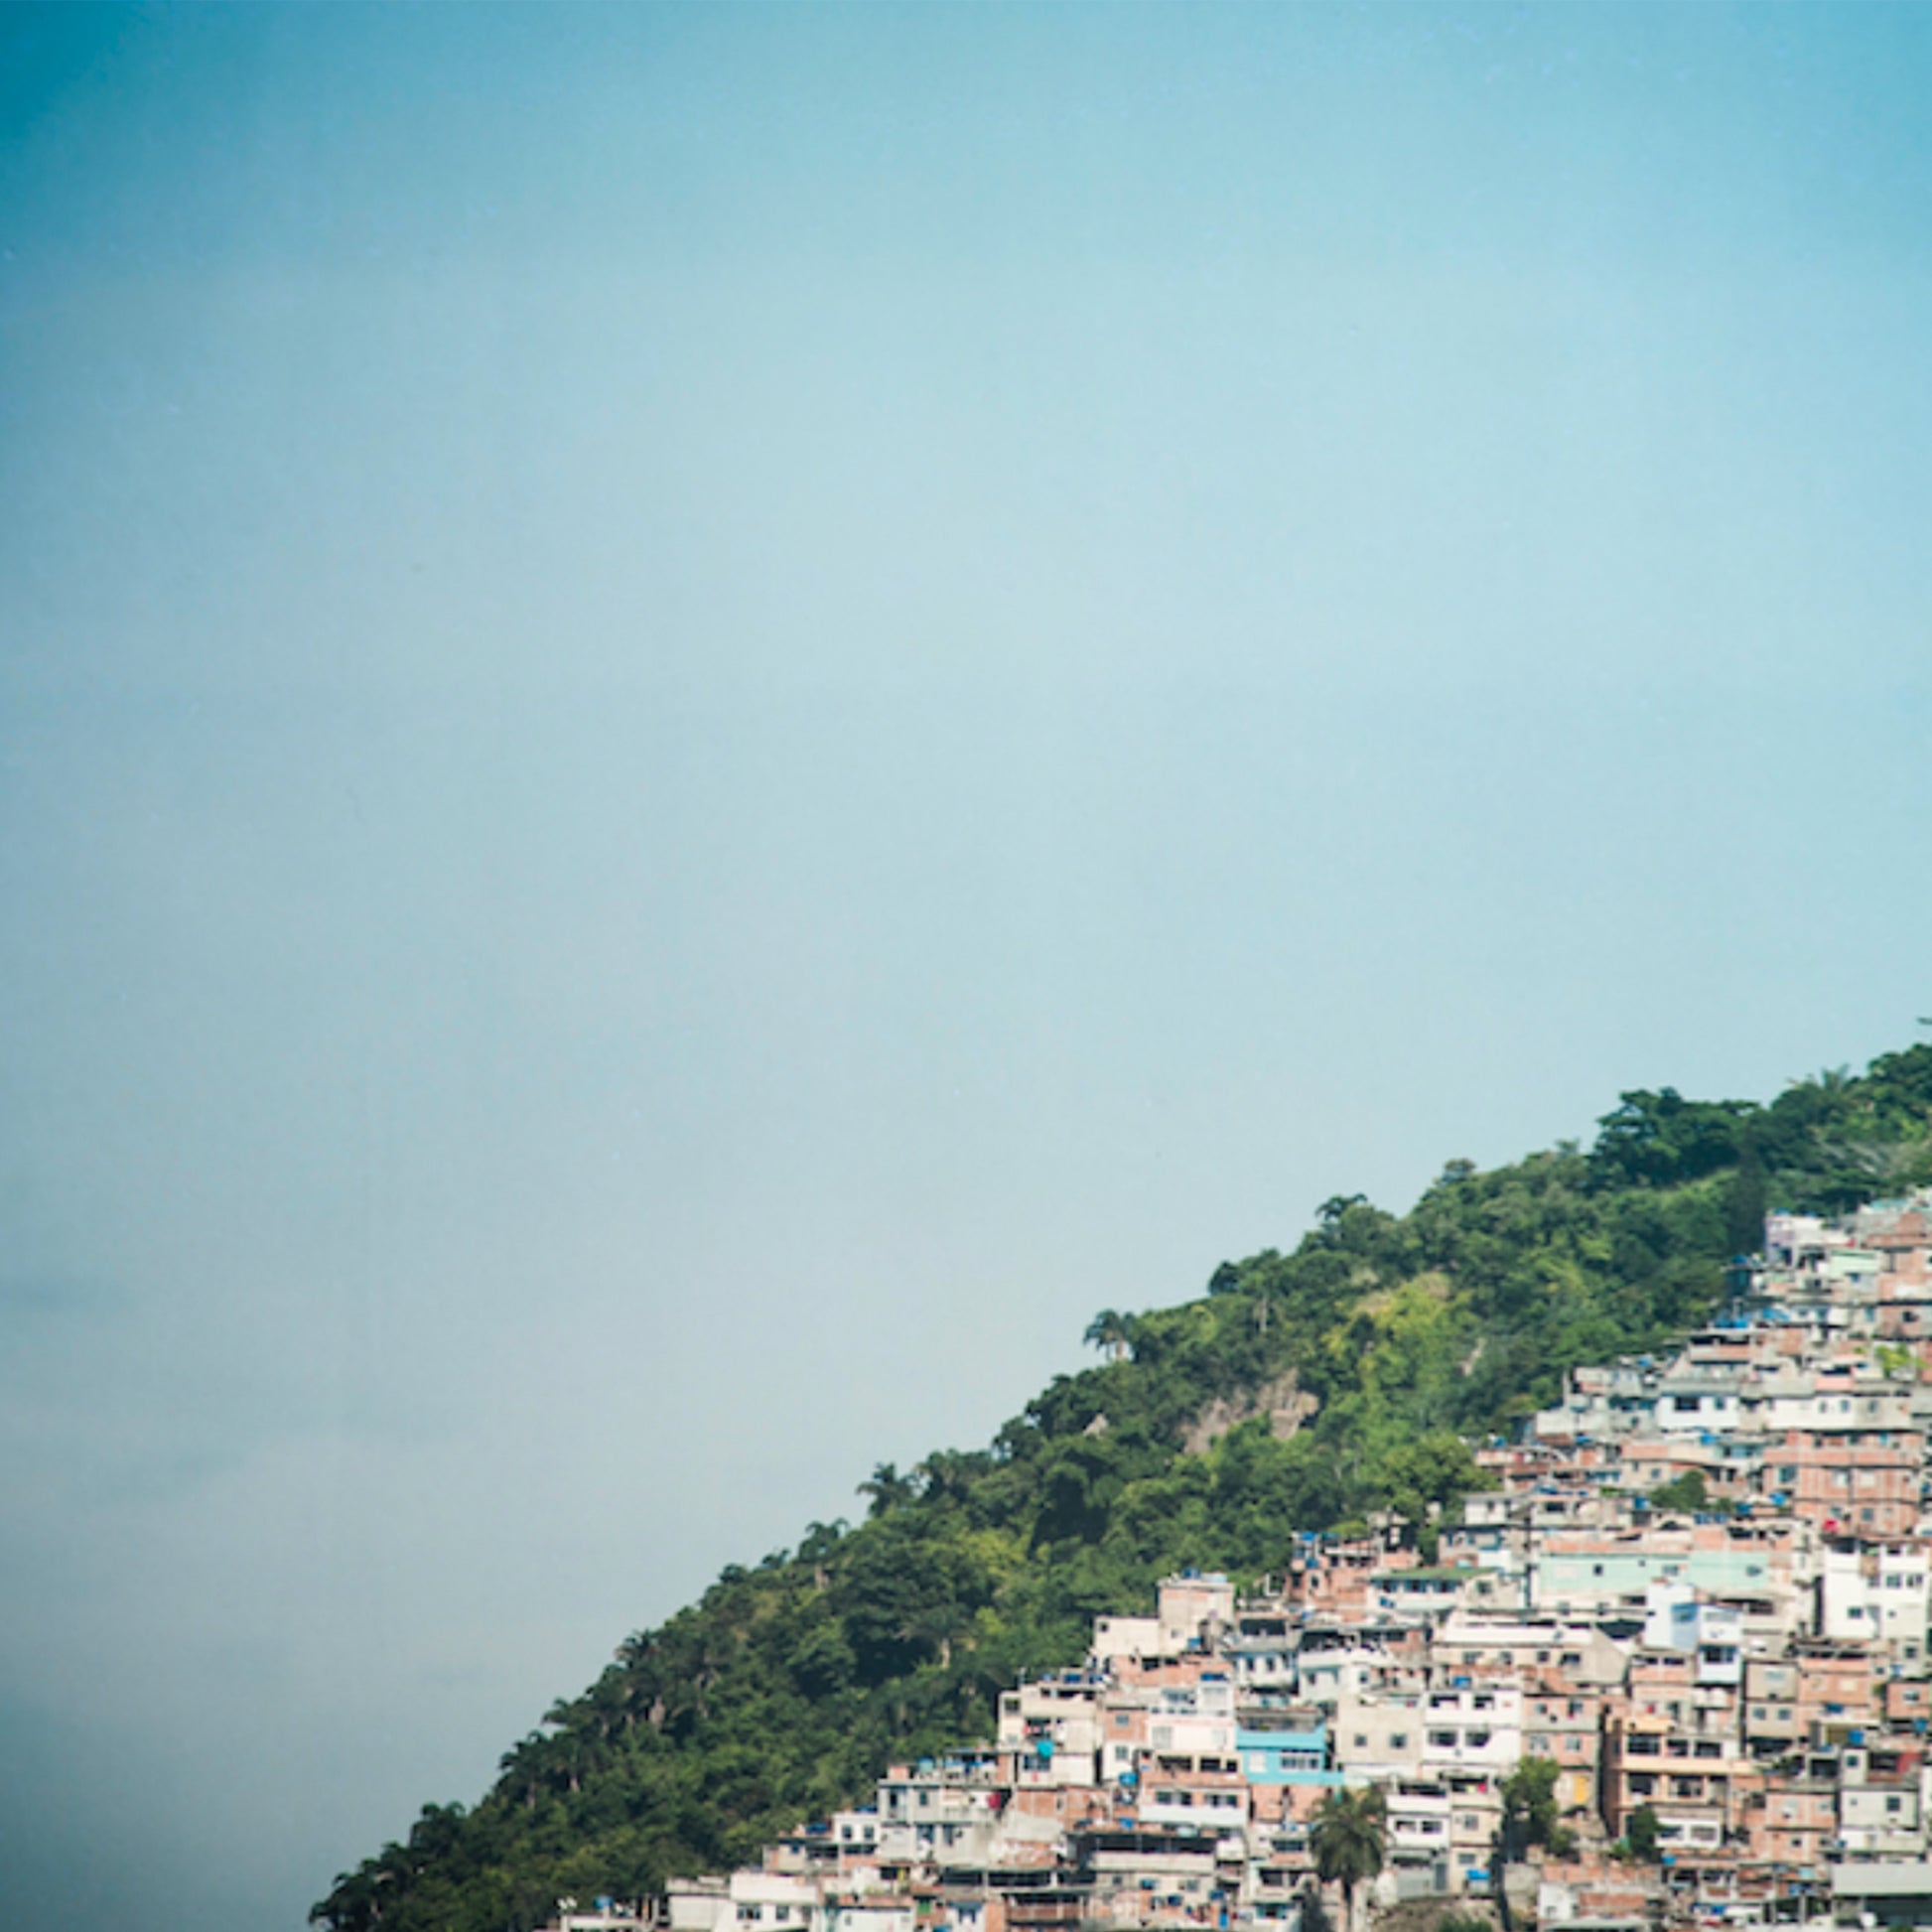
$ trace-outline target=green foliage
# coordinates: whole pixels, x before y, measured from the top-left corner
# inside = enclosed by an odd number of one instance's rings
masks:
[[[1658,1818],[1654,1808],[1647,1804],[1638,1807],[1631,1813],[1623,1841],[1631,1858],[1641,1863],[1656,1863],[1660,1856],[1660,1842]]]
[[[1637,1091],[1621,1094],[1619,1107],[1599,1123],[1601,1132],[1589,1159],[1592,1172],[1600,1180],[1616,1184],[1671,1185],[1696,1179],[1736,1165],[1740,1150],[1740,1127],[1755,1110],[1743,1102],[1688,1102],[1672,1087],[1656,1093]]]
[[[1529,1846],[1548,1845],[1561,1828],[1555,1790],[1560,1767],[1552,1760],[1534,1755],[1521,1759],[1502,1786],[1504,1845],[1513,1857]]]
[[[1382,1870],[1385,1849],[1386,1799],[1379,1787],[1366,1786],[1355,1789],[1340,1788],[1328,1792],[1314,1812],[1308,1839],[1317,1876],[1325,1883],[1338,1883],[1351,1907],[1355,1886]]]
[[[1144,1608],[1161,1575],[1188,1564],[1249,1578],[1281,1569],[1293,1536],[1392,1511],[1424,1542],[1480,1481],[1466,1439],[1500,1434],[1555,1398],[1571,1366],[1663,1345],[1711,1311],[1755,1202],[1828,1212],[1932,1175],[1932,1045],[1878,1059],[1864,1076],[1797,1082],[1767,1107],[1686,1101],[1671,1091],[1626,1094],[1588,1154],[1567,1145],[1488,1173],[1451,1162],[1406,1217],[1337,1194],[1297,1249],[1219,1266],[1200,1300],[1132,1317],[1106,1311],[1087,1331],[1103,1360],[1054,1381],[981,1452],[934,1452],[908,1472],[883,1463],[864,1484],[865,1522],[811,1525],[795,1551],[725,1573],[699,1602],[622,1644],[601,1678],[503,1755],[498,1780],[475,1807],[429,1807],[408,1834],[342,1877],[311,1917],[333,1932],[512,1932],[542,1924],[560,1894],[640,1896],[672,1875],[730,1867],[802,1819],[857,1800],[888,1761],[985,1737],[995,1729],[998,1694],[1022,1673],[1077,1661],[1096,1613]],[[1289,1389],[1319,1405],[1301,1429],[1281,1441],[1256,1394]],[[1253,1416],[1189,1454],[1189,1430],[1215,1402]]]
[[[1696,1513],[1706,1511],[1711,1507],[1704,1471],[1693,1468],[1653,1489],[1647,1499],[1654,1510]]]
[[[1132,1352],[1135,1326],[1134,1319],[1109,1309],[1100,1312],[1090,1323],[1083,1336],[1086,1345],[1100,1348],[1112,1359],[1117,1360]]]
[[[1903,1344],[1878,1341],[1873,1344],[1873,1356],[1881,1373],[1888,1377],[1900,1377],[1915,1380],[1918,1371],[1913,1349]]]

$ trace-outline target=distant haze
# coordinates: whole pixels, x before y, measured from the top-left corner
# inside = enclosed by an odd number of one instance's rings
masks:
[[[291,1932],[333,1879],[436,1801],[479,1798],[504,1748],[717,1572],[843,1513],[874,1462],[981,1442],[1080,1350],[1088,1318],[1195,1294],[1221,1258],[1294,1243],[1324,1196],[1357,1189],[1400,1208],[1453,1156],[1490,1164],[1591,1127],[1626,1086],[1768,1098],[1786,1078],[1908,1044],[1932,1003],[1932,11],[1881,7],[1513,8],[28,8],[0,14],[0,1924]]]

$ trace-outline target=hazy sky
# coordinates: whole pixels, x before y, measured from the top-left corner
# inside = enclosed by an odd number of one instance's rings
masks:
[[[717,1571],[844,1512],[874,1461],[980,1443],[1079,1349],[1087,1318],[1195,1293],[1220,1259],[1294,1241],[1322,1197],[1356,1188],[1403,1207],[1450,1156],[1493,1162],[1591,1128],[1624,1086],[1748,1096],[1914,1039],[1932,956],[1932,9],[1467,7],[6,9],[0,43],[0,1923],[116,1915],[151,1932],[278,1932],[427,1801],[479,1797],[504,1747]]]

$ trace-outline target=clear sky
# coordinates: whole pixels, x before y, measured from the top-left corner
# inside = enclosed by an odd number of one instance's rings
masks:
[[[1787,1078],[1907,1044],[1932,1005],[1932,9],[1483,6],[6,9],[0,42],[0,1923],[119,1917],[152,1932],[295,1932],[310,1901],[431,1800],[476,1799],[507,1745],[714,1574],[845,1512],[874,1461],[978,1442],[1078,1358],[1086,1319],[1195,1293],[1220,1259],[1291,1242],[1335,1191],[1404,1206],[1450,1156],[1489,1162],[1580,1135],[1631,1085],[1766,1098]]]

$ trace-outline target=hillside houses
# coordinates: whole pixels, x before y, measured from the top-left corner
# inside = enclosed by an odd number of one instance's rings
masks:
[[[1927,1434],[1932,1412],[1932,1196],[1830,1219],[1772,1214],[1759,1263],[1736,1271],[1725,1314],[1673,1355],[1577,1369],[1559,1402],[1477,1457],[1489,1480],[1424,1563],[1400,1525],[1350,1540],[1304,1537],[1252,1589],[1215,1574],[1169,1577],[1147,1614],[1098,1618],[1084,1664],[1017,1686],[1001,1699],[997,1736],[952,1758],[891,1767],[868,1807],[801,1829],[751,1870],[673,1885],[659,1915],[672,1932],[1036,1932],[1048,1927],[1293,1924],[1313,1884],[1310,1820],[1337,1786],[1377,1785],[1388,1803],[1381,1900],[1489,1893],[1495,1881],[1504,1780],[1525,1757],[1550,1759],[1572,1844],[1530,1875],[1534,1915],[1545,1925],[1594,1928],[1833,1917],[1845,1923],[1932,1923],[1932,1520],[1927,1511]],[[1611,1855],[1631,1837],[1656,1843],[1656,1863]]]

